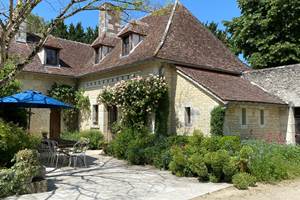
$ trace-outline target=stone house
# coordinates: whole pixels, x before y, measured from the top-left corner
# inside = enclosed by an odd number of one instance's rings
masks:
[[[121,80],[127,80],[138,75],[143,76],[153,74],[165,77],[169,87],[170,109],[169,132],[180,134],[190,134],[197,128],[207,135],[210,135],[210,114],[213,108],[219,105],[226,107],[224,130],[225,135],[235,134],[247,139],[252,137],[265,139],[269,136],[285,139],[288,127],[289,106],[285,101],[248,80],[243,74],[250,69],[242,63],[235,56],[181,4],[177,2],[172,9],[151,14],[138,20],[134,20],[122,27],[120,23],[120,15],[113,11],[104,11],[100,12],[99,37],[90,45],[66,40],[50,36],[43,49],[17,78],[22,81],[24,89],[33,89],[45,92],[55,83],[62,83],[76,86],[85,90],[85,95],[89,97],[91,105],[91,115],[87,117],[82,116],[80,120],[80,129],[96,129],[102,131],[106,137],[110,138],[110,126],[117,118],[117,110],[98,103],[97,98],[105,86],[115,84]],[[35,110],[31,122],[32,132],[49,131],[50,122],[48,110]],[[30,51],[30,44],[18,39],[12,46],[11,52],[23,55]]]
[[[267,92],[279,97],[280,98],[289,105],[288,123],[287,136],[287,142],[290,143],[296,143],[294,142],[300,143],[300,87],[299,89],[300,83],[300,64],[296,64],[294,65],[290,65],[271,68],[259,70],[251,71],[244,73],[244,77],[250,81],[258,85]]]

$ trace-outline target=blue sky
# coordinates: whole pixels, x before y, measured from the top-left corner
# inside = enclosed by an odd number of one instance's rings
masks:
[[[237,6],[236,0],[181,0],[181,3],[185,5],[200,21],[205,22],[209,22],[214,21],[218,23],[219,27],[223,29],[222,22],[224,20],[229,20],[235,17],[241,15]],[[85,11],[65,21],[68,24],[72,22],[74,23],[81,22],[84,27],[92,26],[96,26],[98,22],[98,11]],[[54,10],[56,6],[53,4],[45,3],[35,8],[34,13],[39,15],[43,17],[48,20],[54,17],[56,12]],[[163,3],[167,1],[164,0],[155,0],[157,2]],[[52,1],[47,1],[50,2]],[[135,14],[138,15],[140,14]]]

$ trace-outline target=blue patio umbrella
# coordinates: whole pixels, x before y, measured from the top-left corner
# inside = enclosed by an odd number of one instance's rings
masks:
[[[59,108],[70,109],[74,107],[70,105],[53,98],[45,95],[38,91],[28,90],[9,96],[1,98],[0,99],[0,107],[7,106],[29,108],[29,116],[28,131],[30,128],[31,108],[48,108],[52,109]]]
[[[49,97],[45,95],[40,92],[31,90],[27,90],[10,96],[0,98],[0,106],[12,106],[28,108],[63,108],[67,109],[74,108],[70,105],[65,103],[51,97]]]

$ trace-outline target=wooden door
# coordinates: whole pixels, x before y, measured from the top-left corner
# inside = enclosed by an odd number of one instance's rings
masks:
[[[61,109],[51,109],[50,114],[50,139],[57,140],[60,138],[61,124]]]

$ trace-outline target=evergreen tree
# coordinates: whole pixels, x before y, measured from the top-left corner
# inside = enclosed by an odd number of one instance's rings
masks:
[[[56,27],[57,28],[54,28],[51,34],[57,37],[64,38],[64,39],[68,39],[68,28],[66,24],[65,26],[65,24],[63,21],[59,23],[58,24]]]
[[[71,40],[76,41],[76,34],[75,27],[73,23],[71,23],[68,28],[68,35],[67,39]]]
[[[203,25],[208,29],[220,40],[227,46],[230,47],[230,45],[228,37],[226,31],[225,31],[218,29],[218,24],[214,22],[210,22],[210,23],[207,22]]]
[[[85,41],[85,32],[83,27],[82,26],[81,22],[77,23],[77,24],[75,28],[75,33],[74,37],[75,37],[74,41],[83,42]]]
[[[98,34],[98,30],[97,26],[94,30],[92,27],[88,27],[85,34],[85,41],[83,42],[90,44],[97,38]]]

